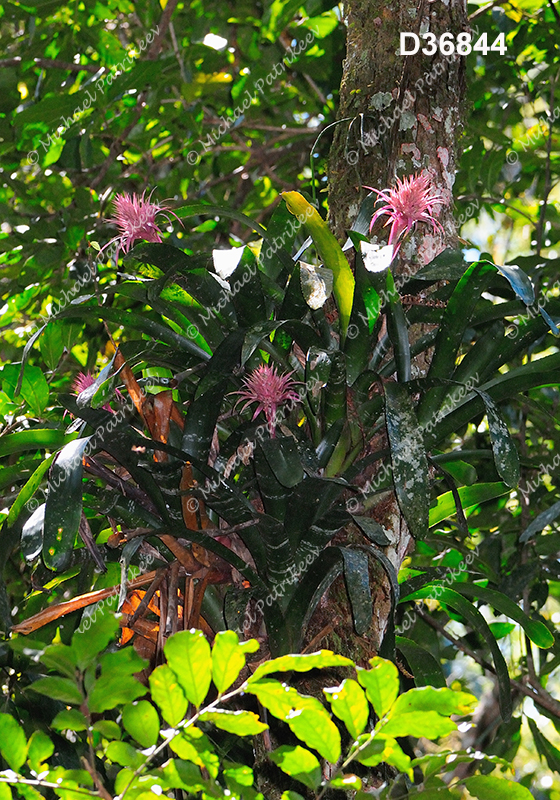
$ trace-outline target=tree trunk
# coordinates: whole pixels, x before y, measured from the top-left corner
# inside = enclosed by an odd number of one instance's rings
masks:
[[[418,55],[400,56],[400,32],[433,32],[438,38],[444,33],[452,33],[454,44],[458,34],[468,29],[464,0],[431,3],[424,0],[416,8],[407,0],[394,0],[390,4],[377,0],[347,0],[346,11],[348,28],[347,51],[341,88],[339,119],[350,118],[337,126],[330,155],[329,172],[329,202],[331,227],[340,241],[344,240],[367,192],[364,185],[383,190],[394,184],[395,178],[427,171],[434,186],[446,201],[438,211],[445,235],[438,234],[428,225],[418,225],[417,230],[407,238],[393,268],[397,271],[404,261],[411,274],[430,261],[446,247],[456,242],[456,230],[452,214],[452,193],[464,112],[464,56],[443,56],[438,49],[432,57],[421,53],[427,42],[421,39]],[[414,544],[394,497],[384,496],[368,513],[381,523],[392,540],[386,552],[397,571]],[[388,581],[380,569],[375,598],[373,627],[368,638],[373,648],[378,650],[387,627],[391,606]],[[430,360],[415,361],[415,377],[425,374]],[[387,236],[383,217],[375,228],[381,242],[386,244]],[[410,329],[411,340],[415,340],[426,331]],[[377,450],[386,445],[381,436],[372,446]]]

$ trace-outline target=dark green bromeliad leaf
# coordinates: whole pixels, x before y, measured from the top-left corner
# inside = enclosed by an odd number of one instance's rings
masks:
[[[548,509],[537,516],[522,533],[519,540],[522,544],[530,540],[534,536],[539,533],[557,519],[560,514],[560,501],[558,501]]]
[[[390,447],[393,472],[393,481],[398,502],[402,512],[413,535],[417,538],[424,538],[428,533],[429,501],[429,487],[428,464],[422,432],[418,423],[408,389],[397,383],[385,383],[385,416]]]
[[[45,510],[43,556],[46,566],[53,570],[62,570],[68,561],[78,530],[82,512],[82,491],[83,455],[91,437],[87,437],[68,443],[58,455],[53,465],[49,482],[48,496]]]
[[[518,485],[520,475],[519,460],[516,447],[505,422],[497,406],[487,392],[475,389],[474,391],[483,399],[486,409],[492,447],[496,468],[500,476],[508,486],[513,487]]]

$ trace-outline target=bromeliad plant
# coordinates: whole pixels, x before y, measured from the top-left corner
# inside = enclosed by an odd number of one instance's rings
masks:
[[[538,584],[540,570],[550,568],[545,557],[530,571],[501,566],[484,555],[497,525],[506,524],[513,546],[520,517],[507,517],[506,502],[530,462],[521,459],[500,407],[507,403],[509,422],[526,401],[546,403],[544,388],[559,382],[560,360],[541,316],[522,316],[534,297],[529,279],[515,266],[497,268],[485,259],[467,266],[460,252],[447,251],[403,281],[386,263],[375,261],[365,237],[371,217],[360,216],[352,234],[354,269],[316,210],[300,194],[288,191],[266,230],[244,216],[205,205],[188,206],[175,212],[180,219],[221,213],[247,224],[262,240],[246,247],[228,279],[213,274],[210,258],[157,242],[135,246],[126,264],[139,274],[120,283],[106,281],[99,297],[88,295],[68,306],[30,341],[25,355],[48,329],[85,317],[110,325],[119,350],[85,393],[59,398],[76,419],[68,433],[59,427],[14,430],[1,439],[0,454],[30,451],[31,472],[16,498],[6,524],[16,536],[18,519],[49,471],[47,500],[24,522],[21,543],[30,562],[38,558],[63,581],[80,573],[82,594],[16,626],[26,633],[118,591],[127,636],[142,636],[160,651],[167,636],[182,627],[202,626],[209,636],[227,628],[256,635],[273,656],[300,651],[320,600],[340,575],[344,578],[354,630],[365,652],[378,647],[383,634],[373,608],[377,586],[385,582],[388,612],[383,654],[393,659],[397,647],[416,676],[428,669],[435,686],[444,681],[439,661],[418,640],[393,634],[399,604],[437,596],[480,636],[499,681],[502,716],[508,720],[512,707],[508,670],[493,632],[473,602],[486,603],[522,625],[531,642],[544,649],[554,646],[554,636],[528,603],[522,612],[514,601]],[[322,266],[311,270],[290,257],[298,229],[287,223],[295,215],[311,238]],[[406,223],[393,216],[396,240],[415,224],[428,221],[437,198],[430,194]],[[476,526],[487,535],[474,552],[465,515],[480,510]],[[393,491],[406,527],[385,522]],[[417,573],[398,572],[415,539]],[[449,582],[448,569],[472,553],[470,568]],[[51,464],[32,457],[37,448],[59,450]],[[128,391],[129,405],[115,411],[116,387]],[[105,562],[110,570],[104,579],[95,578],[92,568]],[[128,585],[129,568],[135,565],[143,571]],[[25,363],[14,396],[27,384]],[[539,348],[539,361],[525,360],[530,349]],[[430,367],[422,372],[422,358],[433,350]],[[334,297],[321,305],[321,292],[327,297],[331,277]],[[517,315],[517,337],[505,335]],[[558,314],[558,300],[552,300],[548,312]]]
[[[133,675],[148,664],[130,648],[108,649],[119,625],[115,615],[105,609],[92,624],[74,633],[70,644],[42,645],[16,638],[11,645],[22,662],[24,652],[39,661],[39,676],[23,691],[31,699],[37,694],[50,699],[54,719],[27,737],[27,731],[10,714],[0,713],[0,755],[9,769],[0,770],[0,796],[9,800],[11,785],[24,797],[40,796],[36,790],[49,790],[64,800],[84,796],[136,800],[181,790],[194,797],[262,800],[263,796],[297,800],[322,797],[334,790],[350,792],[359,800],[374,795],[381,798],[437,793],[437,797],[462,798],[465,786],[472,797],[508,796],[518,800],[531,799],[529,790],[499,774],[511,770],[507,761],[492,757],[482,761],[467,753],[443,749],[422,758],[411,757],[400,747],[404,736],[425,737],[436,741],[458,729],[451,716],[471,714],[477,699],[465,692],[427,686],[400,693],[396,665],[379,657],[370,659],[369,668],[357,667],[351,660],[326,650],[305,655],[289,655],[263,662],[252,672],[246,668],[246,656],[260,648],[257,640],[240,641],[233,631],[218,632],[211,649],[201,630],[182,631],[167,639],[164,649],[166,660],[150,674],[149,688]],[[303,694],[286,680],[299,683],[314,670],[321,670],[322,700]],[[60,763],[62,735],[70,739],[83,768],[69,768]],[[482,770],[485,774],[472,774],[447,786],[458,764],[469,765],[472,772]],[[278,735],[285,740],[288,728],[294,743],[275,746]],[[330,685],[333,669],[344,675],[339,685]],[[385,778],[378,767],[385,763]],[[498,767],[498,775],[486,774]]]

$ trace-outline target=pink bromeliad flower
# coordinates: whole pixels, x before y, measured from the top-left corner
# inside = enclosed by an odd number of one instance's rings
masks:
[[[119,234],[108,242],[104,249],[116,241],[118,245],[116,256],[117,261],[121,249],[127,254],[137,238],[149,242],[162,243],[161,231],[156,221],[157,214],[162,213],[170,223],[168,214],[172,214],[180,222],[179,218],[170,208],[151,202],[151,196],[145,199],[145,192],[140,196],[135,193],[131,195],[127,193],[118,194],[114,201],[114,217],[107,219],[119,228]]]
[[[374,212],[370,226],[370,231],[378,218],[385,215],[389,217],[385,226],[391,224],[388,245],[396,245],[393,256],[395,257],[400,247],[402,238],[415,227],[418,222],[430,223],[434,229],[443,232],[443,228],[433,214],[435,205],[441,205],[445,202],[443,196],[434,189],[426,173],[401,179],[397,178],[396,184],[393,188],[382,191],[369,187],[365,187],[376,193],[385,204]]]
[[[240,395],[238,402],[245,400],[242,412],[253,402],[257,401],[258,405],[253,416],[253,421],[260,411],[264,412],[269,430],[273,439],[275,435],[276,417],[279,405],[288,401],[299,402],[301,398],[295,390],[296,383],[291,377],[291,373],[284,375],[278,373],[275,367],[264,364],[255,369],[251,374],[243,379],[245,389],[231,393]]]
[[[75,394],[78,395],[94,383],[96,379],[89,371],[87,373],[79,372],[76,376],[72,385],[72,389]],[[113,413],[115,413],[108,402],[102,406],[103,409]],[[122,399],[122,394],[117,389],[117,393]]]

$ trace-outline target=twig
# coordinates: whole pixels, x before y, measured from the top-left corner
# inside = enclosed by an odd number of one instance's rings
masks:
[[[440,633],[459,649],[470,657],[487,671],[496,675],[495,668],[481,657],[458,638],[449,633],[443,626],[419,608],[415,612],[429,625]],[[521,693],[532,698],[534,702],[556,716],[560,717],[560,703],[553,698],[541,687],[542,693],[538,691],[536,687],[530,688],[518,680],[510,677],[509,681],[511,686]]]
[[[57,59],[35,58],[33,60],[34,66],[45,68],[56,68],[78,73],[78,72],[85,71],[95,74],[105,67],[90,64],[84,65],[67,62]],[[15,58],[3,59],[0,60],[0,68],[20,66],[22,62],[22,57],[13,57]]]

